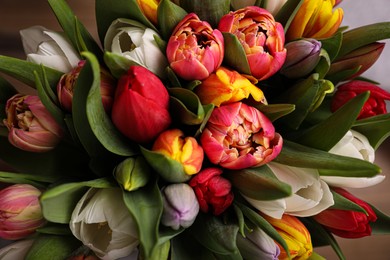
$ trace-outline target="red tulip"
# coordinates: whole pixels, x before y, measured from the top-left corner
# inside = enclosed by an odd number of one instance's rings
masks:
[[[171,67],[178,76],[186,80],[202,80],[206,78],[220,66],[222,62],[224,54],[224,40],[221,32],[217,30],[213,30],[207,22],[201,21],[195,13],[190,13],[177,25],[169,39],[166,51],[168,61]]]
[[[362,207],[367,213],[351,211],[350,210],[328,209],[313,217],[316,221],[323,225],[333,233],[338,236],[345,238],[358,238],[371,235],[371,231],[370,222],[375,222],[377,218],[376,214],[370,206],[364,201],[357,198],[350,193],[343,189],[339,188],[334,188],[333,190],[344,197]]]
[[[254,6],[250,6],[230,13],[222,17],[217,28],[223,32],[229,32],[237,36],[238,39],[243,47],[246,54],[252,75],[259,80],[263,80],[268,78],[278,71],[282,66],[286,57],[286,50],[284,46],[285,39],[283,26],[279,23],[275,21],[271,13],[264,9]]]
[[[260,166],[269,162],[275,158],[281,151],[283,141],[281,136],[276,132],[270,120],[258,110],[240,102],[236,102],[219,107],[214,109],[202,134],[200,140],[205,153],[211,162],[225,168],[232,169],[242,169],[252,167]]]
[[[225,211],[231,204],[233,200],[234,196],[231,190],[231,183],[226,179],[220,176],[224,172],[218,168],[206,168],[193,177],[188,184],[194,189],[201,211],[206,212],[212,211],[213,215],[219,215]]]
[[[364,105],[358,117],[360,119],[387,113],[386,105],[385,100],[390,100],[390,93],[372,83],[364,81],[354,80],[339,86],[336,92],[333,97],[331,107],[332,113],[338,109],[350,100],[356,96],[364,92],[370,91],[370,96]]]
[[[147,69],[141,66],[131,66],[127,73],[121,77],[118,83],[114,99],[111,116],[114,124],[123,134],[133,141],[140,143],[146,143],[151,141],[157,137],[161,132],[168,128],[171,122],[171,118],[168,110],[169,102],[169,94],[160,79]]]

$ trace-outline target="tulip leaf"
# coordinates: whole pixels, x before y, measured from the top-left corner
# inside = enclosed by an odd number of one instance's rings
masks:
[[[375,222],[371,222],[369,223],[372,229],[372,232],[374,235],[379,234],[386,234],[386,235],[390,234],[390,216],[388,216],[376,208],[372,205],[370,205],[377,217],[377,219]]]
[[[326,75],[326,79],[330,80],[331,81],[335,84],[346,80],[350,78],[357,73],[358,73],[361,68],[361,66],[359,66],[353,69],[348,69],[338,72]]]
[[[185,173],[183,165],[179,162],[161,153],[148,150],[142,147],[141,148],[141,152],[144,156],[146,160],[153,169],[165,180],[169,182],[178,183],[184,182],[189,180],[191,176]]]
[[[169,82],[172,87],[182,87],[182,84],[181,84],[179,79],[175,73],[171,68],[172,67],[167,66],[165,71],[166,71],[167,78]]]
[[[327,151],[331,149],[346,134],[354,123],[360,112],[364,104],[369,97],[369,93],[365,92],[357,96],[348,102],[335,112],[329,117],[325,120],[304,131],[301,132],[298,138],[294,138],[294,141],[303,145],[322,150]],[[320,136],[326,136],[326,138],[317,138]]]
[[[303,4],[304,0],[288,0],[282,7],[279,11],[275,16],[275,20],[283,25],[284,29],[286,33],[289,27],[300,7]],[[275,1],[273,0],[266,0],[269,1]]]
[[[297,167],[306,168],[319,169],[320,175],[332,176],[355,177],[371,177],[376,175],[381,172],[381,169],[376,165],[364,160],[333,154],[320,150],[312,148],[284,139],[283,147],[281,153],[273,160],[276,162],[287,165]]]
[[[320,54],[320,59],[314,71],[319,74],[319,78],[322,79],[325,77],[329,70],[331,63],[331,61],[329,55],[326,51],[325,49],[321,49]]]
[[[163,38],[163,39],[168,40],[177,24],[187,15],[187,13],[184,9],[168,0],[161,0],[158,6],[157,13],[158,23],[160,28],[160,32]]]
[[[41,72],[41,65],[11,57],[4,56],[0,55],[0,71],[24,83],[33,88],[35,88],[35,78],[34,71]],[[46,67],[45,66],[46,77],[50,86],[56,86],[63,73],[59,71]],[[39,78],[43,78],[41,74]]]
[[[201,124],[204,118],[205,112],[201,103],[198,97],[195,93],[190,90],[183,88],[169,88],[168,90],[171,96],[171,112],[174,118],[179,118],[180,122],[188,125],[196,125]]]
[[[28,174],[9,172],[4,171],[0,171],[0,182],[17,184],[29,184],[36,187],[41,188],[46,188],[47,183],[51,183],[56,181],[57,178],[52,176],[41,176],[33,174]]]
[[[76,205],[81,198],[90,187],[99,188],[105,188],[116,187],[114,183],[107,179],[103,178],[104,179],[97,179],[89,181],[79,182],[74,182],[62,184],[52,187],[44,192],[43,193],[40,198],[40,202],[42,207],[42,212],[45,219],[52,222],[57,223],[64,224],[68,224],[71,218],[72,213]]]
[[[267,118],[271,120],[273,122],[282,117],[287,115],[291,113],[295,110],[295,105],[293,104],[267,104],[269,105],[261,104],[256,104],[255,107],[267,116]]]
[[[72,236],[45,235],[42,234],[35,238],[33,243],[30,249],[24,259],[27,260],[54,260],[67,259],[71,253],[81,246],[82,244],[76,237]]]
[[[129,70],[130,66],[139,66],[141,65],[136,62],[128,59],[118,54],[110,52],[105,52],[104,55],[104,59],[105,63],[114,77],[118,79],[119,78],[123,75]]]
[[[240,170],[227,172],[225,176],[230,180],[234,187],[238,189],[242,194],[253,199],[260,200],[273,200],[287,197],[292,194],[291,186],[277,179],[277,178],[272,171],[266,164],[264,166],[252,168],[248,168]]]
[[[128,192],[123,190],[123,198],[125,203],[138,227],[141,255],[146,259],[150,259],[158,245],[158,233],[160,220],[163,210],[163,204],[161,194],[156,182],[154,181],[136,191]]]
[[[2,119],[7,117],[5,111],[6,104],[7,100],[13,96],[13,95],[17,94],[17,90],[6,80],[0,76],[0,118]]]
[[[224,63],[225,63],[230,66],[237,70],[239,72],[243,74],[251,75],[251,72],[249,64],[246,55],[245,51],[243,47],[238,39],[236,35],[227,32],[223,32],[225,47]]]
[[[57,235],[72,235],[72,233],[69,227],[69,224],[60,224],[52,223],[48,223],[44,226],[37,229],[36,230],[37,232],[42,234]]]
[[[139,6],[136,0],[118,0],[112,1],[100,0],[96,0],[95,3],[96,18],[97,24],[98,34],[101,42],[103,43],[108,29],[113,21],[117,19],[118,17],[123,18],[135,20],[141,23],[147,27],[157,31],[156,27],[146,18]]]
[[[365,214],[367,214],[366,210],[362,207],[348,199],[336,192],[332,190],[331,190],[334,201],[334,205],[331,206],[330,209],[346,210],[351,211],[361,212]]]
[[[230,9],[230,0],[215,0],[211,1],[197,0],[180,0],[180,6],[184,8],[188,13],[196,13],[202,21],[206,21],[210,24],[212,28],[217,28],[220,20],[225,14],[229,13]]]
[[[202,245],[188,232],[184,232],[180,237],[176,237],[171,240],[171,256],[170,260],[200,260],[198,259],[207,260],[216,260],[212,252]]]
[[[105,111],[102,101],[102,97],[100,91],[100,70],[98,61],[92,53],[82,53],[87,58],[89,66],[87,66],[89,73],[93,79],[87,99],[86,108],[87,117],[92,130],[99,142],[109,151],[115,154],[123,156],[132,156],[138,153],[138,149],[134,149],[134,145],[130,144],[129,140],[122,135],[113,124],[110,118]]]
[[[235,204],[232,205],[235,213],[236,218],[237,218],[239,230],[240,234],[244,237],[246,236],[245,233],[245,221],[244,216],[240,208]]]
[[[352,29],[346,32],[344,32],[343,37],[342,45],[338,55],[338,57],[341,57],[352,51],[369,44],[377,41],[386,39],[390,38],[390,22],[383,22],[367,25]]]
[[[84,44],[86,49],[91,52],[98,56],[101,56],[102,52],[100,48],[96,42],[87,30],[78,20],[72,10],[69,6],[65,0],[48,0],[48,2],[56,16],[59,23],[70,40],[75,48],[76,48],[80,51],[87,51],[80,47],[79,42],[78,35],[80,35]]]
[[[390,113],[385,114],[374,116],[364,119],[358,120],[353,124],[353,129],[362,134],[368,139],[371,145],[376,151],[385,139],[390,136]]]
[[[213,111],[215,106],[213,104],[209,104],[207,105],[203,105],[204,111],[205,111],[205,115],[203,121],[194,136],[197,137],[201,134],[203,130],[206,126],[209,119]]]
[[[332,36],[328,38],[324,39],[321,39],[320,41],[322,45],[322,49],[326,50],[327,54],[328,53],[330,61],[333,61],[337,57],[342,44],[343,35],[342,32],[337,32]]]

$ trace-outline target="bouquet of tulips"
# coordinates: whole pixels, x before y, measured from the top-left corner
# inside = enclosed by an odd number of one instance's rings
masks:
[[[275,0],[271,1],[231,0],[95,0],[98,39],[93,38],[64,0],[47,0],[64,31],[57,32],[38,25],[21,31],[26,60],[0,56],[0,71],[35,89],[34,94],[17,93],[13,85],[0,77],[1,124],[0,129],[0,157],[8,166],[0,172],[0,238],[15,241],[0,250],[0,259],[145,259],[149,260],[232,259],[323,259],[313,248],[330,244],[340,259],[345,258],[334,236],[357,238],[390,231],[390,218],[373,206],[349,193],[348,188],[363,188],[380,183],[385,177],[374,163],[375,151],[390,133],[390,118],[385,103],[390,97],[375,81],[359,76],[376,61],[385,45],[379,41],[390,37],[390,23],[379,23],[351,29],[340,27],[344,13],[336,0]]]

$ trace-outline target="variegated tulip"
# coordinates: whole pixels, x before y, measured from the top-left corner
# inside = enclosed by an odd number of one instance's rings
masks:
[[[214,109],[201,136],[201,144],[208,158],[213,164],[217,164],[224,168],[233,169],[243,169],[249,167],[254,167],[263,165],[273,160],[280,152],[282,148],[283,140],[281,136],[276,132],[271,122],[265,115],[255,108],[240,102],[236,102]]]
[[[214,31],[207,22],[201,21],[195,13],[190,13],[183,18],[175,28],[168,42],[166,52],[169,64],[173,71],[180,77],[186,80],[204,80],[221,65],[224,55],[224,41],[221,31],[214,29]]]
[[[313,254],[313,248],[310,233],[300,220],[296,217],[285,214],[281,219],[275,219],[267,216],[263,216],[278,232],[287,244],[291,258],[289,258],[285,250],[280,246],[281,254],[280,252],[279,258],[280,260],[295,259],[307,259]]]
[[[157,10],[160,0],[137,0],[137,2],[144,15],[154,24],[157,25]]]
[[[63,33],[52,31],[41,26],[34,26],[20,31],[22,41],[25,53],[26,53],[28,61],[38,64],[42,64],[48,67],[55,69],[64,73],[68,73],[72,68],[76,67],[81,58],[78,53]]]
[[[190,227],[194,222],[199,211],[199,204],[193,189],[187,184],[183,183],[179,183],[177,184],[171,184],[163,188],[162,191],[163,202],[164,208],[161,220],[161,223],[166,226],[168,226],[177,231],[180,227],[186,228]]]
[[[332,36],[338,29],[343,19],[343,11],[340,7],[333,11],[336,1],[334,0],[304,0],[303,4],[302,4],[294,18],[286,34],[286,40],[289,41],[304,37],[307,38],[313,38],[317,39],[326,38]]]
[[[250,6],[230,13],[223,16],[219,22],[218,29],[222,32],[228,32],[233,34],[237,37],[243,48],[246,54],[252,76],[253,76],[259,80],[265,80],[277,72],[282,66],[286,57],[286,50],[284,46],[285,39],[283,26],[279,23],[275,21],[273,16],[267,10],[254,6]]]
[[[177,161],[181,163],[183,167],[186,174],[191,175],[195,174],[199,172],[202,166],[204,155],[203,149],[198,143],[194,137],[186,137],[183,132],[179,129],[171,129],[163,132],[158,136],[153,145],[152,150],[163,154],[172,159]]]
[[[219,106],[223,104],[233,103],[252,96],[253,99],[258,102],[266,103],[265,98],[263,92],[248,79],[236,71],[227,69],[226,67],[220,67],[200,84],[200,85],[196,87],[195,92],[198,96],[203,104],[214,104],[215,106]]]
[[[133,252],[139,244],[137,227],[122,198],[122,191],[118,188],[110,188],[100,189],[90,188],[77,204],[73,211],[69,225],[74,236],[78,239],[86,246],[90,248],[100,258],[104,260],[115,259],[127,256]]]
[[[46,222],[43,217],[39,200],[39,196],[41,195],[41,191],[34,187],[28,184],[15,184],[0,190],[0,238],[11,240],[15,240],[24,238],[34,233],[36,229],[42,226]]]
[[[56,147],[56,145],[60,142],[63,133],[62,130],[40,100],[38,96],[16,94],[7,101],[6,106],[6,113],[7,117],[3,122],[9,130],[8,139],[11,144],[23,150],[33,152],[46,152]]]
[[[0,259],[5,260],[7,260],[26,259],[26,255],[27,255],[34,241],[33,239],[28,239],[30,240],[20,240],[16,242],[14,242],[0,249]]]

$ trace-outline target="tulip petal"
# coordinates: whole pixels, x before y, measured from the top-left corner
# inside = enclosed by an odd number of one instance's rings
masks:
[[[48,56],[44,56],[32,53],[27,55],[27,60],[34,63],[39,64],[43,64],[47,67],[49,67],[62,72],[65,73],[69,72],[72,68],[66,58],[62,56],[58,55]]]
[[[348,177],[332,176],[321,176],[322,181],[323,180],[331,186],[337,187],[350,188],[364,188],[376,185],[380,183],[384,180],[386,176],[384,175],[379,175],[369,178],[363,178],[365,177],[359,178]]]
[[[56,42],[59,48],[60,48],[72,67],[72,68],[77,67],[78,63],[79,62],[81,58],[73,47],[67,39],[66,41],[65,35],[56,32],[50,31],[44,31],[44,34],[48,35],[51,38]]]
[[[277,219],[281,219],[286,209],[286,201],[283,199],[273,200],[269,201],[257,200],[247,197],[244,195],[242,196],[254,207],[263,213],[269,216]]]

